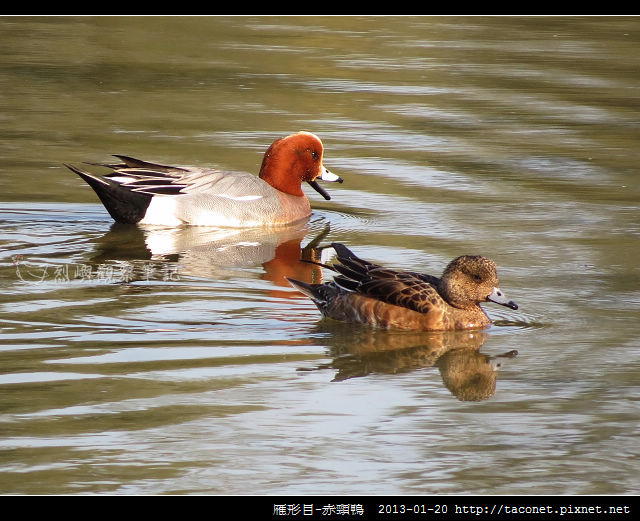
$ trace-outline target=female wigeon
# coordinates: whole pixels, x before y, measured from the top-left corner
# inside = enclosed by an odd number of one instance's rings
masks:
[[[323,166],[323,145],[318,137],[308,132],[299,132],[274,141],[266,151],[258,177],[249,173],[225,172],[211,168],[180,167],[155,164],[124,156],[116,155],[124,163],[114,164],[97,164],[112,169],[111,173],[98,177],[70,165],[65,165],[87,182],[94,190],[112,217],[116,222],[149,224],[169,226],[192,225],[240,227],[277,226],[283,225],[308,217],[311,213],[310,204],[301,187],[301,181],[307,182],[326,199],[331,198],[317,183],[317,179],[342,182],[341,178],[333,174]]]
[[[455,259],[447,266],[441,278],[414,272],[392,270],[360,259],[342,244],[333,243],[339,263],[322,266],[338,273],[332,282],[321,284],[311,284],[288,278],[291,285],[306,295],[313,301],[324,316],[345,322],[360,323],[382,328],[424,331],[475,329],[487,327],[492,322],[478,303],[490,301],[515,309],[519,308],[513,301],[507,300],[499,288],[495,262],[481,256],[462,256]]]

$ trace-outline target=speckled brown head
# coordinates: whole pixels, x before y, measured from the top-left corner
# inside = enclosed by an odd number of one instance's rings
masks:
[[[519,308],[514,302],[507,299],[500,290],[496,264],[486,257],[465,255],[454,259],[446,268],[441,278],[438,288],[439,292],[450,305],[462,309],[470,309],[482,302],[491,301],[515,309]]]

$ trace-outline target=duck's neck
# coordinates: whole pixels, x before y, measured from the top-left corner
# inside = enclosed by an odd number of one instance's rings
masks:
[[[471,301],[463,295],[459,295],[455,290],[453,285],[448,283],[447,279],[442,277],[437,285],[437,289],[441,297],[451,306],[457,309],[466,310],[472,310],[477,307],[478,307],[476,303]]]
[[[491,320],[483,309],[477,303],[470,309],[466,309],[454,308],[444,319],[447,329],[459,330],[466,329],[480,329],[485,328],[491,324]]]
[[[267,150],[264,156],[259,175],[259,177],[281,192],[300,197],[305,197],[301,187],[301,177],[298,173],[302,167],[297,164],[295,155],[289,154],[280,154],[278,148],[273,145]]]

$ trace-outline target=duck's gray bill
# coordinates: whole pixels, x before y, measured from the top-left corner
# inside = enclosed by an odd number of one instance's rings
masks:
[[[490,301],[510,308],[516,310],[518,309],[518,305],[513,301],[506,298],[499,288],[493,288],[492,293],[487,297],[487,301]]]
[[[327,169],[324,166],[320,179],[324,181],[331,182],[337,182],[342,183],[343,179],[336,175],[332,173]],[[316,180],[312,181],[308,181],[309,185],[327,200],[331,199],[330,195],[320,186]]]

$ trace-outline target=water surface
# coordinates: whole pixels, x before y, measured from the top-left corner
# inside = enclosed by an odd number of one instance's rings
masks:
[[[631,494],[639,491],[640,349],[639,201],[640,23],[636,18],[384,17],[76,17],[0,17],[0,131],[3,143],[0,168],[0,493],[237,494]],[[126,154],[158,162],[219,167],[257,172],[263,152],[274,139],[298,130],[312,130],[325,142],[325,165],[345,179],[327,202],[309,190],[314,212],[309,221],[275,232],[202,229],[162,230],[115,225],[90,188],[61,164],[108,161],[110,154]],[[483,254],[497,261],[502,289],[521,309],[485,306],[495,324],[485,332],[421,334],[376,331],[321,320],[314,305],[286,285],[284,275],[315,281],[330,275],[298,258],[330,259],[326,244],[342,241],[367,260],[438,275],[450,259],[462,254]]]

